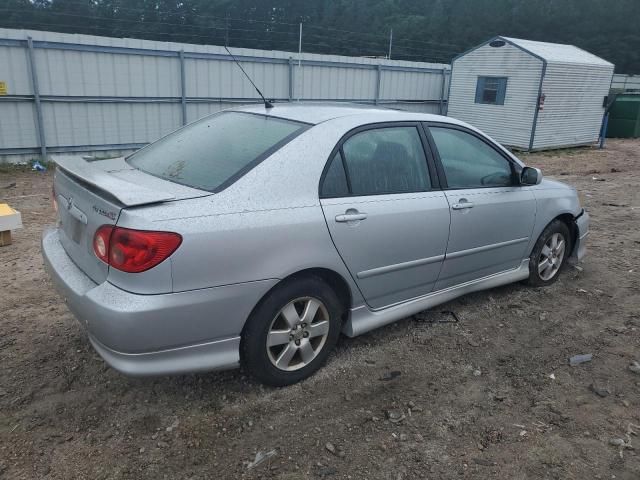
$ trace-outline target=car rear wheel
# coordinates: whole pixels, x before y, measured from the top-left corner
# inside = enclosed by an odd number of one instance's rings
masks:
[[[528,283],[533,286],[545,286],[554,283],[557,279],[565,263],[570,251],[570,233],[566,224],[559,220],[555,220],[548,225],[537,240],[531,255],[529,267],[530,273]]]
[[[248,320],[243,333],[241,344],[241,357],[243,365],[251,374],[264,383],[275,386],[283,386],[295,383],[308,377],[314,373],[325,363],[339,336],[343,309],[334,291],[318,277],[311,277],[292,279],[275,288],[256,308]]]

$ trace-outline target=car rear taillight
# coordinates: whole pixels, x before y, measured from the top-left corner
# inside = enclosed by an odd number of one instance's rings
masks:
[[[171,232],[145,231],[105,225],[96,230],[93,245],[95,255],[102,261],[119,270],[130,273],[137,273],[149,270],[168,258],[180,245],[182,241],[181,235]]]
[[[109,264],[108,255],[108,248],[110,240],[111,234],[114,228],[113,226],[104,225],[99,228],[96,232],[94,236],[93,246],[95,255],[101,260],[106,263]]]

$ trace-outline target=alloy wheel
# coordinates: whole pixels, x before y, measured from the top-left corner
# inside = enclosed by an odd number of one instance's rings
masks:
[[[329,332],[330,320],[327,308],[320,300],[312,297],[302,297],[292,301],[283,307],[273,320],[268,331],[266,344],[268,356],[271,362],[276,368],[286,371],[294,371],[306,366],[314,360],[321,351],[327,339]]]
[[[544,281],[549,281],[557,274],[563,262],[564,258],[566,242],[562,234],[558,233],[555,233],[549,237],[542,249],[538,265],[538,271],[540,278]]]

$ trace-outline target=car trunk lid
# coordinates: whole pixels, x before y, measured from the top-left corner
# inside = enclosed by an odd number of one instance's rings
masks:
[[[56,160],[58,167],[54,177],[54,190],[58,207],[58,217],[60,224],[60,239],[65,250],[76,265],[97,284],[106,280],[109,266],[96,257],[93,250],[93,240],[96,230],[103,225],[116,225],[121,209],[211,195],[210,192],[195,189],[166,181],[137,170],[126,163],[123,158],[94,161],[89,161],[76,157],[63,157]]]

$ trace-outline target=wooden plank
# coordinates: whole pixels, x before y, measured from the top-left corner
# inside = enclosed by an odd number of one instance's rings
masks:
[[[12,241],[11,230],[6,230],[8,231],[4,231],[0,232],[0,247],[11,245]]]

